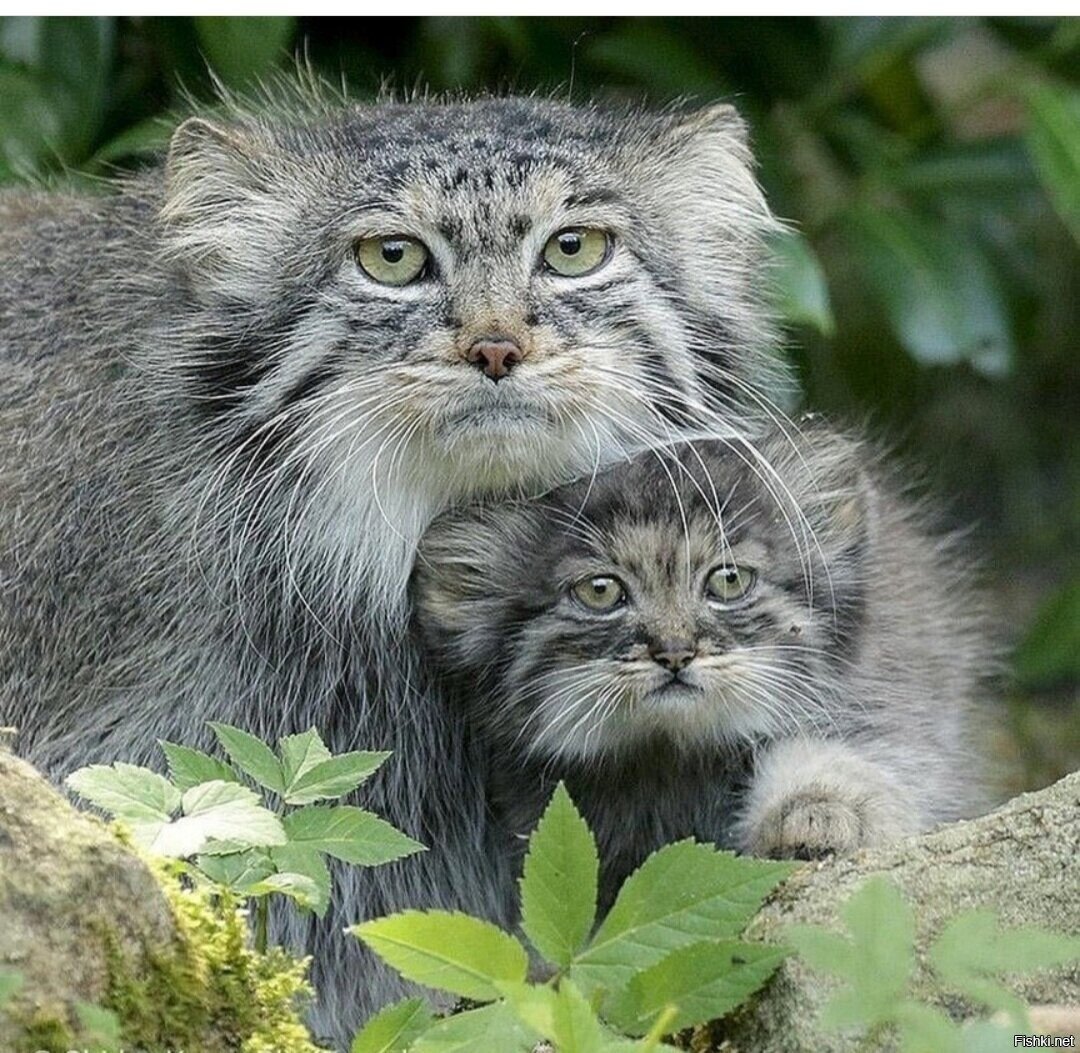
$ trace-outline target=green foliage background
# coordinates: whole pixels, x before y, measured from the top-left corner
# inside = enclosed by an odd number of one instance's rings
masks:
[[[986,555],[987,579],[1013,656],[995,739],[1006,789],[1042,784],[1080,764],[1080,340],[1080,19],[1028,18],[607,19],[445,18],[318,19],[202,18],[0,18],[0,182],[79,179],[135,164],[164,142],[174,115],[214,95],[207,64],[229,85],[242,88],[303,52],[315,69],[362,99],[388,81],[396,89],[552,90],[579,100],[593,95],[734,100],[748,118],[770,201],[802,234],[782,244],[781,308],[791,327],[788,350],[810,407],[873,424],[949,498],[955,523],[976,523],[975,542]]]

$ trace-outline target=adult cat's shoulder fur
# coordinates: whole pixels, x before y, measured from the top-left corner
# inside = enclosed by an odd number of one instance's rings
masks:
[[[515,98],[361,106],[303,103],[182,124],[163,162],[95,197],[8,190],[0,202],[0,721],[22,727],[21,749],[55,776],[90,761],[150,761],[158,738],[198,743],[210,718],[240,724],[269,739],[316,725],[334,750],[391,748],[396,754],[365,794],[365,802],[432,847],[424,856],[375,871],[338,874],[337,910],[315,934],[316,980],[336,1032],[396,992],[395,980],[370,967],[359,982],[360,947],[339,934],[358,915],[437,903],[498,915],[511,888],[484,853],[483,774],[456,715],[430,690],[405,635],[405,585],[418,536],[445,505],[486,492],[542,488],[634,448],[692,430],[744,432],[768,382],[770,328],[759,305],[762,236],[773,223],[753,178],[744,127],[730,108],[654,112]],[[397,289],[371,281],[353,255],[357,240],[400,235],[426,244],[430,263],[421,279]],[[546,239],[565,228],[605,230],[611,250],[595,273],[571,280],[540,266]],[[489,377],[469,357],[478,340],[516,341],[521,357],[511,376]]]

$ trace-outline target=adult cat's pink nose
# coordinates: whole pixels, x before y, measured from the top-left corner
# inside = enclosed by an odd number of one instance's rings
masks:
[[[696,656],[696,649],[687,641],[663,641],[649,650],[654,661],[673,672],[677,672],[692,661]]]
[[[466,356],[467,361],[482,369],[485,374],[496,382],[508,375],[512,368],[523,360],[524,354],[520,346],[515,340],[500,335],[495,337],[482,337],[472,344]]]

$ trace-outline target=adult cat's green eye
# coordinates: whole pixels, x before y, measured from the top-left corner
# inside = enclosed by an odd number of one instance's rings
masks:
[[[417,279],[423,272],[429,257],[428,249],[418,240],[405,236],[361,238],[355,243],[355,256],[360,266],[369,277],[380,283],[393,286],[403,286]]]
[[[756,580],[756,573],[753,567],[724,564],[712,570],[706,582],[706,594],[709,599],[723,603],[731,603],[741,599],[749,593]]]
[[[610,246],[610,236],[605,232],[594,228],[576,227],[562,230],[553,235],[546,243],[543,253],[544,263],[553,271],[563,276],[576,277],[585,275],[597,269],[608,257]]]
[[[575,598],[586,607],[591,610],[600,612],[613,610],[625,601],[626,593],[624,586],[617,578],[609,576],[597,576],[582,580],[574,585],[571,590]]]

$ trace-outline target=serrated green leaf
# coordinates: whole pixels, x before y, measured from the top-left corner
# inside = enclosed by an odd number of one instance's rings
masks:
[[[961,1031],[942,1011],[911,1000],[899,1003],[894,1010],[893,1014],[900,1040],[900,1053],[967,1053],[967,1047],[961,1044]]]
[[[196,16],[194,21],[198,39],[211,69],[228,84],[240,87],[249,86],[253,79],[265,75],[287,58],[287,49],[295,32],[296,18],[289,16]]]
[[[537,1036],[530,1033],[517,1019],[506,1003],[496,1003],[438,1020],[416,1040],[408,1053],[529,1053],[535,1045]]]
[[[599,864],[595,841],[587,825],[578,812],[564,786],[560,783],[530,840],[520,885],[522,928],[534,947],[550,961],[564,968],[569,966],[575,954],[584,946],[595,921]]]
[[[266,877],[275,871],[274,865],[266,848],[256,848],[224,855],[199,855],[196,860],[196,866],[205,876],[219,884],[234,890],[239,890]]]
[[[280,795],[284,789],[284,778],[281,764],[271,749],[257,737],[236,727],[216,722],[210,722],[210,726],[222,747],[235,765],[261,785]]]
[[[176,744],[160,739],[159,744],[165,753],[172,782],[179,790],[183,791],[204,782],[217,780],[239,782],[236,771],[222,761],[196,749]]]
[[[92,1045],[100,1050],[120,1050],[122,1046],[121,1026],[116,1013],[93,1003],[79,1001],[74,1004],[81,1030],[80,1041]]]
[[[613,992],[626,985],[632,976],[680,947],[706,939],[718,940],[736,937],[762,904],[766,895],[794,868],[793,864],[742,857],[688,840],[666,846],[655,853],[623,884],[614,906],[585,950],[575,956],[570,975],[588,994],[601,987]]]
[[[309,804],[319,800],[339,798],[355,789],[374,773],[390,756],[390,752],[376,752],[354,751],[333,757],[305,768],[302,773],[291,778],[286,770],[287,783],[285,797],[287,803],[296,805]]]
[[[424,850],[424,847],[372,813],[352,806],[313,806],[300,809],[285,816],[284,823],[289,842],[326,853],[345,862],[369,866],[379,865]]]
[[[991,911],[976,910],[959,915],[946,925],[929,950],[928,959],[942,983],[991,1008],[1015,1015],[1024,1013],[1024,1002],[994,978],[994,974],[1027,972],[1035,969],[1080,963],[1080,938],[1023,927],[1006,930],[999,930],[997,916]]]
[[[432,1019],[431,1011],[421,999],[414,998],[397,1003],[382,1010],[370,1019],[354,1039],[350,1048],[350,1053],[405,1053],[416,1039],[430,1027]]]
[[[499,981],[494,985],[511,1007],[519,1020],[539,1036],[551,1037],[554,1033],[554,1023],[555,991],[551,986],[518,982]]]
[[[626,990],[605,1008],[606,1015],[630,1034],[644,1035],[665,1007],[674,1006],[676,1011],[670,1023],[671,1033],[720,1018],[742,1003],[770,977],[788,952],[785,948],[731,941],[697,943],[678,949],[632,978]]]
[[[318,917],[324,916],[329,905],[331,886],[331,876],[321,852],[299,844],[288,844],[272,847],[269,852],[275,868],[278,872],[303,874],[314,883],[317,894],[310,907]]]
[[[821,1013],[822,1026],[832,1029],[860,1026],[873,1027],[891,1022],[897,1006],[903,1003],[914,962],[914,922],[910,908],[894,885],[885,878],[875,877],[865,882],[845,904],[840,913],[851,937],[848,941],[823,930],[813,936],[814,927],[792,925],[783,935],[800,952],[806,951],[809,962],[847,981],[847,987],[834,994]]]
[[[144,823],[132,821],[133,836],[141,845],[154,854],[182,858],[205,852],[209,854],[222,851],[221,842],[246,848],[285,843],[286,835],[279,819],[260,805],[258,795],[246,787],[233,782],[213,781],[200,784],[184,792],[182,799],[182,817],[168,823]]]
[[[556,1049],[563,1053],[602,1053],[607,1040],[600,1022],[590,1003],[570,979],[564,978],[559,984],[553,1007],[553,1032],[550,1036]]]
[[[1039,176],[1055,208],[1076,240],[1080,243],[1080,92],[1074,88],[1056,87],[1046,84],[1032,83],[1025,90],[1028,112],[1027,145]]]
[[[807,239],[793,231],[785,231],[770,238],[770,250],[773,264],[770,275],[774,289],[775,307],[784,321],[793,325],[809,325],[827,337],[835,332],[835,322],[833,318],[825,273],[816,254]]]
[[[115,817],[132,823],[165,822],[181,805],[181,792],[161,775],[143,767],[118,762],[112,765],[92,765],[78,770],[66,778],[65,783],[80,796]]]
[[[312,768],[330,759],[332,755],[315,728],[311,728],[305,732],[284,737],[278,742],[281,759],[284,784],[287,788]]]
[[[320,892],[315,882],[305,875],[285,872],[278,872],[270,875],[239,890],[244,895],[255,897],[276,893],[294,900],[300,907],[313,910],[315,905],[320,899]]]
[[[499,998],[498,981],[523,982],[529,965],[525,949],[514,937],[487,922],[456,912],[412,910],[352,926],[350,930],[407,979],[473,999],[488,1001]]]

